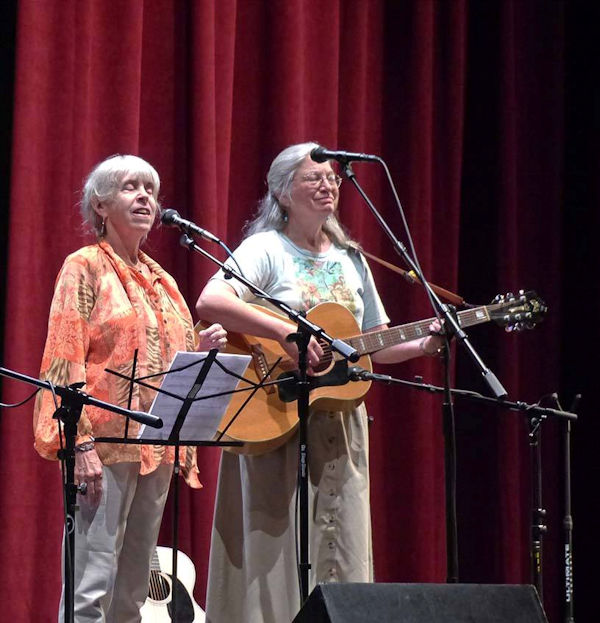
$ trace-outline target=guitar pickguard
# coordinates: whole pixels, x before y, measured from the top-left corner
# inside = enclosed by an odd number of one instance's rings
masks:
[[[154,552],[152,560],[148,596],[140,611],[142,623],[174,622],[179,623],[204,623],[205,615],[203,611],[193,598],[193,590],[196,576],[194,566],[191,560],[181,551],[177,552],[178,575],[173,592],[172,557],[173,549],[157,546]],[[177,611],[174,618],[173,613],[173,597],[175,593]]]
[[[330,371],[323,375],[309,377],[309,386],[311,391],[319,387],[340,386],[348,383],[348,368],[346,360],[341,360],[336,362]],[[285,372],[279,375],[277,387],[279,395],[279,399],[283,402],[292,402],[298,399],[298,387],[297,383],[299,379],[298,371],[292,372]]]

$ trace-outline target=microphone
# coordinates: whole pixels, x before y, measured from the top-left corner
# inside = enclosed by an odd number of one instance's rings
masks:
[[[349,380],[354,381],[377,381],[390,382],[392,379],[392,377],[388,375],[384,375],[370,372],[358,366],[348,367],[348,376]]]
[[[129,411],[129,417],[134,420],[142,424],[158,429],[163,427],[163,422],[161,418],[152,414],[144,412],[136,411]]]
[[[176,210],[172,209],[166,209],[161,216],[161,221],[163,225],[178,227],[183,231],[189,235],[197,235],[206,240],[213,242],[220,243],[220,239],[209,231],[200,227],[191,221],[182,218]]]
[[[321,146],[315,148],[310,152],[310,156],[313,161],[320,163],[322,163],[328,160],[335,160],[339,162],[346,163],[352,161],[380,161],[379,156],[368,154],[329,150]]]

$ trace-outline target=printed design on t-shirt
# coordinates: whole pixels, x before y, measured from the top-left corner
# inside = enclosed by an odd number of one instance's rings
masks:
[[[342,264],[338,261],[330,261],[307,258],[293,258],[295,267],[298,287],[301,293],[302,309],[306,311],[322,302],[333,301],[341,304],[353,313],[357,310],[353,292],[346,282],[343,272]]]

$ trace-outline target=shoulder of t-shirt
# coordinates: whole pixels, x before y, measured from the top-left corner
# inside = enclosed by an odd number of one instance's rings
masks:
[[[249,236],[242,241],[239,248],[245,250],[249,249],[254,250],[258,253],[263,253],[267,255],[277,254],[285,247],[284,240],[280,233],[274,230],[270,230],[266,231],[262,231]]]
[[[345,248],[334,244],[333,248],[333,253],[338,254],[345,254],[352,262],[359,273],[364,277],[367,272],[367,266],[366,260],[364,256],[360,251],[360,250],[353,247],[349,247]]]
[[[242,243],[261,245],[277,240],[277,241],[281,240],[280,234],[275,230],[267,230],[255,233],[243,239]]]

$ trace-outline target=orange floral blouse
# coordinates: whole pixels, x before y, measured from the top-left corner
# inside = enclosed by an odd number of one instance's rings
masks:
[[[194,350],[195,339],[191,314],[173,278],[148,256],[140,251],[139,258],[150,270],[151,277],[149,281],[136,269],[127,265],[104,240],[96,244],[84,247],[67,257],[58,276],[50,312],[47,338],[41,366],[41,378],[60,386],[84,380],[83,391],[98,399],[124,407],[128,406],[130,382],[109,373],[107,369],[131,375],[134,354],[137,348],[136,376],[152,375],[167,369],[177,351]],[[175,451],[170,446],[97,443],[95,447],[103,464],[122,462],[141,462],[141,474],[150,473],[163,463],[173,463]],[[56,459],[59,444],[57,420],[53,419],[55,407],[51,391],[39,391],[35,405],[33,423],[36,449],[43,458]],[[112,412],[85,405],[79,422],[77,444],[94,437],[119,437],[124,435],[126,418]],[[180,448],[181,471],[190,486],[199,489],[195,448]],[[130,409],[148,412],[156,391],[134,383]],[[130,419],[127,436],[135,437],[141,425]],[[159,385],[161,377],[147,382]]]

